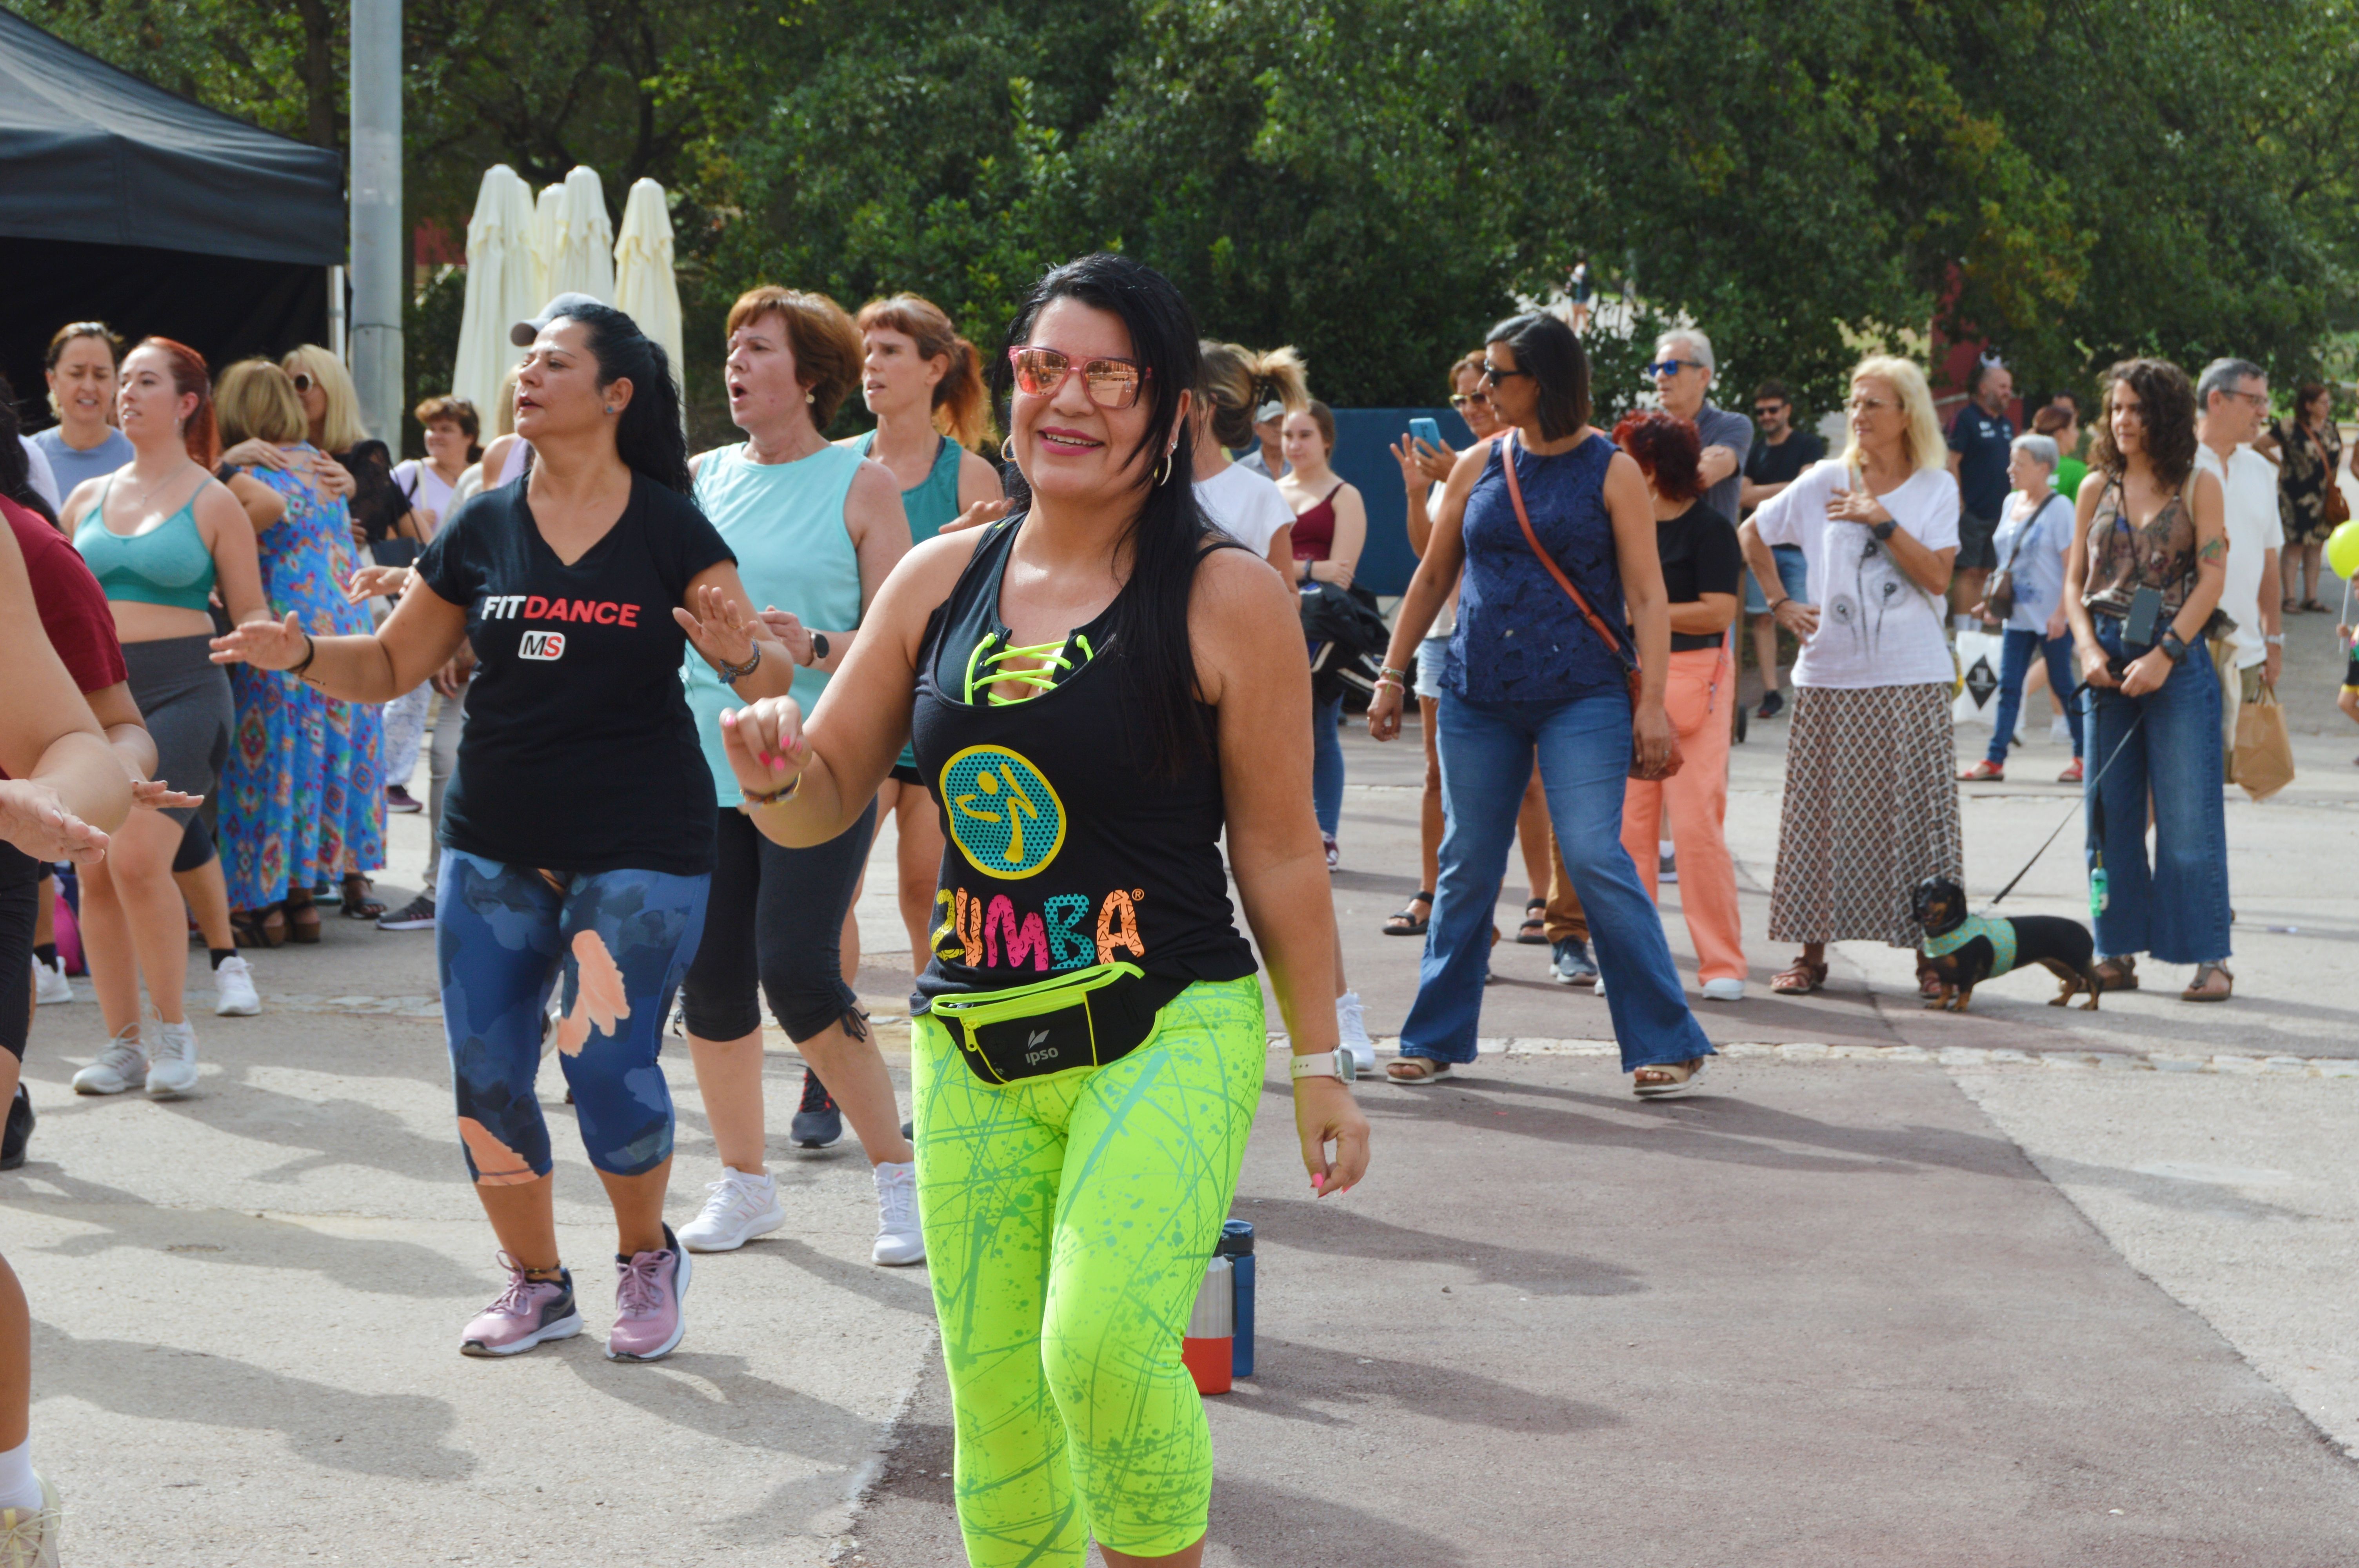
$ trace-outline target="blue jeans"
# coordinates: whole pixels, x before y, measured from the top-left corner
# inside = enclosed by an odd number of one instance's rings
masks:
[[[2103,871],[2106,896],[2094,916],[2096,950],[2106,957],[2147,953],[2165,963],[2204,963],[2226,958],[2231,950],[2223,791],[2219,687],[2207,644],[2199,637],[2162,687],[2138,699],[2094,686],[2086,692],[2089,780],[2084,787],[2087,857],[2093,877]],[[2101,614],[2094,619],[2099,641],[2110,653],[2122,654],[2120,620]],[[2149,871],[2146,830],[2150,790],[2154,819],[2154,856]]]
[[[2082,718],[2079,705],[2067,700],[2078,680],[2073,673],[2072,644],[2070,633],[2049,641],[2039,633],[2009,628],[2004,632],[2002,665],[1993,741],[1986,753],[1988,762],[2003,767],[2018,721],[2026,681],[2035,653],[2044,660],[2051,690],[2065,708],[2075,758],[2082,755]]]
[[[1318,823],[1321,832],[1332,837],[1337,830],[1344,784],[1344,763],[1339,733],[1343,698],[1340,693],[1333,700],[1322,703],[1314,700],[1313,721],[1314,768],[1313,773],[1313,805]]]
[[[1657,910],[1621,843],[1621,824],[1631,745],[1631,711],[1625,693],[1611,687],[1563,702],[1478,703],[1446,693],[1440,700],[1438,740],[1447,824],[1440,851],[1440,872],[1415,1001],[1402,1030],[1401,1054],[1457,1063],[1473,1061],[1492,923],[1523,795],[1537,757],[1556,838],[1588,921],[1625,1070],[1708,1056],[1713,1050],[1688,1007]]]

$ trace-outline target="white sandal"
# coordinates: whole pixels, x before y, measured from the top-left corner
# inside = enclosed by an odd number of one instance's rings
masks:
[[[1684,1095],[1697,1087],[1704,1076],[1711,1058],[1700,1057],[1684,1063],[1651,1064],[1634,1070],[1633,1094],[1641,1098],[1657,1099]],[[1636,1083],[1636,1075],[1645,1071],[1678,1075],[1670,1083],[1651,1085]]]
[[[1422,1087],[1452,1076],[1453,1064],[1420,1056],[1403,1056],[1387,1065],[1386,1076],[1390,1082],[1406,1087]],[[1400,1076],[1397,1070],[1405,1066],[1418,1066],[1425,1069],[1411,1076]]]

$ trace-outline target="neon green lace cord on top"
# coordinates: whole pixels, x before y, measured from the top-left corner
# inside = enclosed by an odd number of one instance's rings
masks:
[[[1094,656],[1087,637],[1075,634],[1057,643],[1027,646],[1009,646],[989,652],[992,638],[988,633],[972,652],[965,671],[963,701],[973,706],[979,673],[989,703],[997,706],[1026,700],[1055,687],[1060,677],[1079,666],[1064,655],[1068,644],[1078,644],[1084,663]],[[1033,688],[1021,696],[1004,697],[990,688],[1002,682],[1013,682]],[[1022,670],[1005,669],[1006,660],[1028,659],[1040,661],[1037,667]]]

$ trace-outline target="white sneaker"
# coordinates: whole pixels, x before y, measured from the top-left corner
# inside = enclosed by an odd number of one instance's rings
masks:
[[[72,1087],[78,1094],[99,1096],[119,1094],[143,1085],[149,1071],[147,1055],[137,1036],[137,1025],[127,1025],[113,1038],[95,1061],[74,1074]]]
[[[1742,1001],[1745,997],[1745,983],[1741,978],[1721,978],[1702,982],[1701,994],[1705,1000],[1720,1001]]]
[[[71,984],[65,973],[61,957],[51,964],[43,964],[37,957],[34,964],[37,1005],[71,1002],[76,999]]]
[[[177,1098],[194,1088],[198,1081],[197,1053],[192,1025],[185,1021],[179,1023],[162,1023],[158,1026],[158,1041],[151,1053],[151,1060],[145,1085],[151,1098],[163,1099]]]
[[[878,1234],[873,1249],[873,1260],[880,1265],[901,1266],[923,1261],[926,1249],[917,1215],[915,1162],[886,1162],[875,1163],[874,1174],[879,1206]]]
[[[249,967],[242,957],[233,957],[223,960],[214,971],[216,1000],[214,1011],[217,1016],[252,1017],[260,1014],[261,1006]]]
[[[1356,1076],[1372,1076],[1375,1070],[1375,1057],[1373,1044],[1364,1026],[1363,1003],[1355,991],[1346,991],[1336,1002],[1340,1045],[1351,1054]]]
[[[38,1509],[0,1509],[0,1568],[59,1568],[59,1539],[61,1526],[62,1508],[56,1487],[36,1471],[34,1477],[39,1484],[41,1498]]]
[[[775,1179],[767,1173],[754,1175],[725,1166],[722,1179],[708,1185],[709,1196],[700,1215],[675,1232],[681,1245],[692,1252],[719,1252],[737,1249],[753,1238],[781,1228],[786,1217],[777,1198]]]

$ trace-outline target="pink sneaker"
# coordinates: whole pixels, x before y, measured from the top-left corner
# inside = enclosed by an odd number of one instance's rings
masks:
[[[666,1248],[636,1253],[626,1260],[617,1257],[616,1321],[611,1332],[606,1354],[610,1359],[645,1361],[658,1359],[674,1350],[685,1334],[685,1320],[682,1301],[692,1271],[689,1255],[681,1249],[669,1225],[664,1227]]]
[[[512,1256],[503,1251],[495,1259],[510,1274],[506,1291],[471,1322],[462,1333],[462,1354],[476,1357],[503,1357],[527,1351],[542,1342],[573,1336],[581,1332],[582,1325],[575,1303],[570,1273],[560,1271],[560,1281],[533,1281]]]

